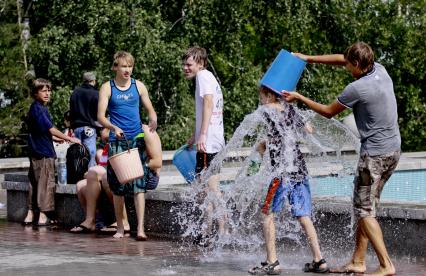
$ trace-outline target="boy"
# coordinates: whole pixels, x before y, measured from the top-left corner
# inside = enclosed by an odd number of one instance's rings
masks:
[[[76,187],[78,196],[80,203],[85,211],[86,216],[84,221],[70,230],[73,233],[89,233],[95,231],[96,227],[96,210],[102,190],[103,189],[110,202],[113,202],[113,196],[107,182],[107,173],[106,169],[109,144],[106,144],[104,149],[99,149],[97,153],[97,165],[89,168],[85,179],[78,182]],[[146,146],[147,155],[149,158],[148,167],[153,168],[158,176],[162,161],[161,141],[156,131],[149,131],[148,126],[143,124],[144,135],[145,133],[144,139]],[[130,230],[125,209],[123,207],[123,223],[125,232],[126,231]],[[151,173],[147,173],[144,177],[148,181],[159,181],[159,178],[155,175]],[[103,141],[108,141],[109,129],[105,129],[101,131],[101,136]]]
[[[54,127],[47,106],[50,99],[51,91],[51,82],[41,78],[34,80],[31,94],[34,100],[30,107],[28,114],[27,121],[29,133],[28,140],[30,164],[29,175],[30,184],[29,189],[29,209],[23,224],[28,225],[32,224],[34,216],[33,212],[38,208],[40,212],[37,226],[45,226],[49,225],[48,217],[53,221],[55,218],[54,212],[55,206],[54,198],[56,188],[54,163],[56,156],[53,143],[52,135],[60,139],[73,143],[80,143],[79,139],[65,135]]]
[[[275,235],[274,214],[280,212],[284,208],[285,198],[287,197],[292,207],[291,211],[293,216],[298,219],[308,238],[313,257],[313,262],[305,264],[304,271],[307,272],[324,273],[328,272],[326,262],[322,257],[316,232],[310,217],[311,213],[311,197],[309,185],[307,167],[296,140],[297,133],[303,127],[307,131],[312,132],[311,126],[305,124],[302,117],[296,113],[294,107],[288,104],[283,105],[279,100],[279,96],[267,87],[261,86],[259,92],[260,103],[267,108],[263,113],[267,134],[267,141],[258,145],[257,150],[263,155],[267,147],[269,150],[271,171],[274,177],[268,188],[266,195],[260,206],[263,217],[263,230],[266,246],[267,258],[265,262],[261,262],[261,266],[252,268],[249,273],[255,275],[274,275],[282,273],[276,253],[275,242]]]
[[[225,144],[224,136],[223,117],[223,95],[219,83],[211,72],[206,69],[208,64],[207,52],[204,48],[198,47],[193,47],[188,49],[182,58],[184,75],[186,79],[190,80],[195,79],[196,88],[195,90],[196,112],[196,128],[194,133],[187,141],[188,146],[191,147],[196,143],[196,174],[199,176],[203,170],[207,169],[218,152],[222,150]],[[219,198],[221,196],[218,187],[219,179],[219,175],[212,175],[208,181],[209,191],[216,193]],[[224,221],[219,221],[219,234],[225,233]],[[209,220],[207,232],[211,232],[212,223]],[[210,216],[212,206],[210,206],[207,212],[207,216]]]
[[[365,257],[369,241],[371,242],[379,261],[380,265],[372,275],[393,275],[395,270],[386,248],[380,226],[376,219],[376,207],[379,203],[381,191],[397,166],[400,156],[400,148],[401,140],[398,123],[397,105],[393,87],[393,83],[385,68],[381,64],[374,62],[374,54],[370,46],[363,42],[357,42],[347,48],[343,54],[312,56],[300,54],[294,54],[310,63],[319,63],[335,65],[344,65],[356,80],[348,85],[337,99],[329,105],[319,104],[296,92],[291,93],[284,91],[286,101],[291,102],[297,100],[302,102],[314,111],[328,118],[335,116],[348,108],[352,108],[357,126],[361,139],[361,145],[359,161],[354,183],[353,207],[357,221],[356,240],[355,249],[351,261],[342,267],[330,271],[337,273],[362,273],[366,271]]]
[[[144,84],[138,80],[133,79],[131,76],[134,64],[134,58],[130,53],[123,51],[118,51],[114,56],[112,70],[115,71],[115,78],[103,84],[100,90],[98,108],[98,120],[101,125],[111,130],[109,137],[109,157],[124,150],[127,150],[127,142],[123,140],[115,141],[123,138],[128,140],[132,147],[138,147],[140,156],[142,162],[145,162],[145,148],[144,135],[139,110],[140,101],[145,108],[148,114],[149,120],[149,131],[155,131],[157,127],[157,116],[152,104],[147,90]],[[117,223],[117,232],[113,238],[120,238],[124,237],[124,227],[122,218],[124,202],[124,195],[128,193],[134,193],[135,207],[137,215],[137,240],[143,241],[147,239],[144,229],[145,195],[146,191],[146,185],[144,178],[135,180],[124,185],[118,181],[110,164],[108,162],[108,183],[113,194],[114,207]],[[108,107],[110,119],[106,119],[106,111]],[[150,165],[150,169],[155,170],[155,167]]]

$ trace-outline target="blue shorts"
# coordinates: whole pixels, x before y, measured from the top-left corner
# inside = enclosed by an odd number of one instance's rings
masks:
[[[291,212],[293,217],[310,216],[312,208],[311,195],[309,184],[309,180],[306,178],[301,182],[295,182],[291,181],[290,183],[283,184],[281,178],[274,178],[271,182],[269,186],[268,190],[260,206],[262,212],[266,215],[273,213],[277,213],[283,210],[285,206],[285,202],[286,198],[287,198],[291,207]]]

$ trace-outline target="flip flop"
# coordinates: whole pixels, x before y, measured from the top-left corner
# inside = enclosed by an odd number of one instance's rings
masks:
[[[69,231],[72,233],[79,234],[83,234],[94,233],[95,231],[86,227],[86,226],[80,224],[80,225],[74,227]],[[74,229],[76,230],[73,230]]]
[[[313,263],[306,263],[304,268],[303,269],[304,272],[322,273],[327,273],[329,272],[329,268],[328,267],[322,268],[320,268],[320,266],[327,263],[325,259],[322,259],[317,262],[313,261],[311,262]]]
[[[24,221],[20,224],[23,226],[29,226],[33,224],[33,222],[31,221],[28,222]]]

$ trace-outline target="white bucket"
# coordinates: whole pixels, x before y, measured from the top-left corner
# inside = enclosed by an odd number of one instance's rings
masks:
[[[109,161],[116,175],[118,180],[121,184],[125,184],[139,178],[143,178],[144,172],[143,167],[140,159],[138,149],[134,148],[114,155],[109,158]]]

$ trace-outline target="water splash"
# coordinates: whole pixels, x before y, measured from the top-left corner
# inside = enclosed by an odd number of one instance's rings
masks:
[[[259,204],[264,197],[271,181],[276,177],[281,177],[286,184],[292,181],[301,181],[300,177],[304,177],[299,171],[305,161],[297,159],[298,151],[303,152],[311,173],[326,175],[346,175],[354,171],[355,161],[347,158],[342,152],[348,146],[359,150],[359,141],[346,126],[334,119],[327,119],[311,111],[303,111],[282,101],[283,113],[269,107],[261,106],[251,114],[247,115],[236,130],[224,149],[216,155],[210,166],[182,197],[187,204],[184,209],[175,210],[178,215],[176,222],[184,228],[183,237],[189,237],[199,241],[200,237],[207,238],[206,246],[216,248],[215,252],[219,255],[223,248],[249,251],[257,250],[264,242],[262,234],[262,218]],[[275,216],[276,236],[277,240],[289,238],[299,243],[301,227],[287,212]],[[265,145],[263,156],[258,153],[259,145],[264,141],[268,141]],[[219,221],[225,221],[225,233],[219,233]],[[219,187],[211,184],[212,177],[221,178]],[[313,128],[312,134],[301,127],[308,125]],[[288,120],[290,111],[294,112],[292,120]],[[260,162],[257,167],[253,168],[256,161]]]

